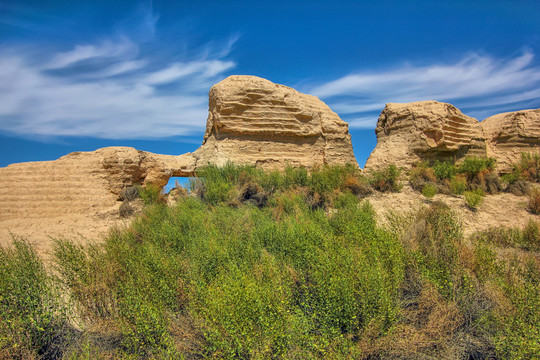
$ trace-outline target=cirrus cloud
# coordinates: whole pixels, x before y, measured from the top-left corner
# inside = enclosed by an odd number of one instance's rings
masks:
[[[236,66],[234,61],[223,59],[228,56],[232,48],[231,40],[225,42],[223,48],[218,48],[214,45],[203,46],[198,55],[193,55],[184,61],[160,61],[150,55],[141,56],[140,46],[125,36],[120,36],[92,44],[78,44],[68,51],[52,53],[44,49],[17,47],[0,53],[0,130],[17,135],[49,137],[64,136],[82,136],[111,139],[130,139],[155,138],[191,134],[204,128],[207,111],[207,93],[210,86],[224,78],[224,73]]]
[[[481,119],[502,111],[508,111],[519,108],[540,106],[540,67],[534,65],[534,54],[530,51],[525,51],[518,56],[508,59],[497,59],[486,55],[472,54],[453,64],[441,64],[426,66],[414,66],[408,65],[397,68],[375,72],[362,72],[348,75],[327,83],[312,87],[309,92],[323,99],[353,127],[364,128],[375,128],[378,115],[386,103],[393,102],[401,103],[432,99],[442,101],[452,102],[470,115]]]

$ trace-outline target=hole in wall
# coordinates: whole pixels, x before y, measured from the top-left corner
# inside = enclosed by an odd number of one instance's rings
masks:
[[[194,177],[171,177],[168,182],[164,187],[162,191],[162,192],[166,194],[170,192],[170,190],[177,186],[177,184],[187,189],[189,189],[190,180],[196,178]]]

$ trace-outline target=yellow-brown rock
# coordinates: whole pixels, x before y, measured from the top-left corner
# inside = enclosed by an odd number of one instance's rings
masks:
[[[293,89],[253,76],[231,76],[210,89],[209,114],[203,145],[197,151],[178,156],[153,154],[126,147],[109,147],[90,152],[78,152],[69,154],[54,161],[34,162],[15,164],[0,169],[0,242],[10,241],[10,233],[31,237],[43,244],[51,244],[49,236],[74,236],[78,234],[91,238],[100,236],[110,226],[121,220],[119,216],[119,194],[123,188],[136,184],[154,184],[162,188],[172,176],[193,176],[197,168],[211,163],[221,165],[229,161],[241,164],[249,164],[270,168],[283,168],[287,165],[311,167],[326,164],[356,163],[347,124],[316,97],[302,94]]]
[[[467,116],[450,104],[434,101],[422,101],[411,103],[401,104],[393,103],[387,104],[379,117],[376,129],[377,144],[367,161],[365,168],[375,168],[392,164],[406,168],[419,161],[436,159],[443,160],[447,159],[458,160],[466,156],[486,156],[486,146],[482,128],[477,120]]]
[[[228,161],[241,164],[257,165],[267,168],[283,168],[287,165],[311,167],[324,164],[335,164],[356,163],[347,124],[323,102],[314,96],[303,94],[289,87],[279,85],[255,76],[231,76],[211,88],[209,96],[209,112],[203,145],[193,154],[197,159],[197,166],[203,165],[209,162],[222,165]]]
[[[119,192],[129,185],[153,183],[163,187],[171,176],[189,175],[193,172],[191,155],[183,156],[158,155],[126,147],[109,147],[90,152],[78,152],[69,154],[54,161],[32,162],[13,164],[0,169],[0,221],[12,218],[48,218],[62,216],[68,214],[105,215],[116,208]]]
[[[523,152],[528,153],[540,151],[540,108],[533,110],[526,110],[499,114],[485,119],[481,123],[486,138],[487,150],[488,156],[496,158],[499,172],[507,172],[511,171],[512,165],[516,163]]]

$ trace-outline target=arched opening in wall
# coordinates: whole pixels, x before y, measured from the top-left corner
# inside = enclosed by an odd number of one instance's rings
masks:
[[[181,186],[189,191],[190,185],[190,181],[192,181],[192,179],[197,179],[194,177],[171,177],[168,182],[164,187],[161,193],[168,194],[173,188]]]

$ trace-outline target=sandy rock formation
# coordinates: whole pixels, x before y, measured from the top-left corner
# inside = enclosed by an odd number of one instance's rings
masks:
[[[211,88],[209,96],[209,113],[203,145],[194,153],[198,166],[211,162],[221,165],[230,160],[236,163],[257,165],[267,168],[282,168],[287,165],[311,167],[324,164],[335,164],[356,163],[347,124],[323,102],[314,96],[303,94],[291,88],[273,83],[267,80],[253,76],[231,76]]]
[[[110,227],[123,221],[119,215],[119,193],[125,187],[135,184],[153,183],[162,186],[166,184],[170,176],[185,176],[193,173],[193,159],[191,154],[180,156],[158,155],[141,151],[126,147],[109,147],[90,152],[78,152],[69,154],[54,161],[33,162],[14,164],[0,169],[0,243],[10,242],[11,234],[27,237],[36,243],[37,248],[40,253],[50,252],[52,237],[63,236],[76,237],[80,235],[88,239],[97,239],[107,232]]]
[[[376,129],[377,144],[366,163],[366,168],[375,168],[391,164],[395,164],[400,167],[409,168],[414,163],[421,160],[444,159],[458,159],[468,156],[486,156],[486,146],[482,128],[477,120],[467,116],[450,104],[433,101],[423,101],[411,103],[401,104],[393,103],[387,104],[379,117]]]
[[[151,182],[163,187],[171,176],[188,175],[193,172],[191,155],[183,156],[158,155],[137,150],[127,147],[109,147],[90,152],[74,152],[54,161],[33,162],[14,164],[0,169],[0,177],[2,184],[0,188],[0,221],[12,218],[49,218],[72,214],[105,215],[117,206],[118,195],[123,188],[135,184],[143,184]]]
[[[499,114],[485,119],[480,123],[486,136],[487,152],[488,156],[493,157],[497,160],[498,171],[507,172],[511,171],[511,166],[518,161],[522,152],[534,152],[538,153],[540,150],[540,108],[533,110],[526,110]]]
[[[122,189],[131,185],[152,183],[162,188],[172,176],[192,176],[199,167],[212,163],[220,165],[228,162],[257,165],[268,168],[284,168],[287,164],[311,167],[324,164],[356,163],[347,124],[343,121],[320,100],[313,96],[302,94],[293,89],[254,76],[232,76],[213,86],[210,92],[208,121],[203,144],[197,151],[178,156],[153,154],[126,147],[109,147],[90,152],[78,152],[69,154],[54,161],[34,162],[15,164],[0,169],[0,242],[9,241],[11,231],[17,235],[29,236],[44,243],[50,243],[49,236],[79,234],[90,237],[97,237],[111,225],[119,221],[119,195]]]

